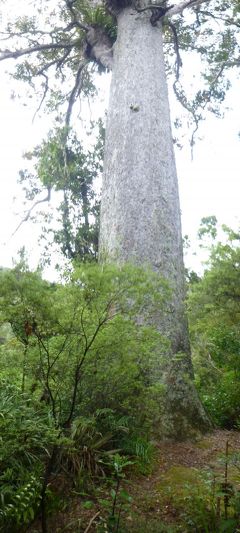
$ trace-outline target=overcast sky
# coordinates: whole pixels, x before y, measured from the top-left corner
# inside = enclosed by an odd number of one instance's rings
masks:
[[[202,139],[197,141],[194,151],[194,157],[192,161],[189,146],[185,146],[182,151],[176,150],[176,156],[179,182],[182,217],[183,235],[188,234],[194,245],[194,241],[201,218],[205,216],[216,215],[220,223],[224,223],[236,228],[239,223],[240,185],[240,141],[239,136],[240,128],[239,81],[233,78],[233,86],[228,94],[226,103],[229,107],[224,119],[218,119],[210,115],[206,121],[201,125],[200,132]],[[0,245],[0,266],[12,266],[12,258],[16,257],[17,251],[24,244],[29,251],[32,267],[36,266],[39,259],[39,251],[37,242],[38,232],[37,226],[30,223],[23,224],[15,235],[11,237],[23,215],[23,209],[15,198],[19,193],[19,189],[16,185],[19,170],[25,166],[22,160],[22,153],[30,150],[46,135],[49,128],[48,122],[44,117],[38,118],[32,123],[33,116],[36,106],[23,106],[19,100],[11,99],[12,89],[12,83],[4,72],[6,66],[1,63],[0,112],[0,166],[1,186],[0,209],[1,226]],[[198,269],[202,257],[190,258],[191,267]]]

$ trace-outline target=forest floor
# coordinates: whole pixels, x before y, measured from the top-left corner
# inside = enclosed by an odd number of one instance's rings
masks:
[[[121,489],[124,489],[125,501],[120,496],[117,500],[115,511],[117,517],[121,509],[118,529],[108,529],[107,524],[107,519],[111,513],[113,496],[111,496],[111,487],[99,487],[93,494],[80,494],[65,500],[61,510],[56,509],[49,518],[49,533],[87,533],[116,531],[120,533],[170,533],[181,532],[214,533],[222,532],[233,533],[240,532],[240,514],[236,524],[236,506],[232,507],[231,500],[233,494],[240,496],[240,460],[237,456],[240,452],[240,432],[234,431],[216,430],[210,434],[194,442],[189,441],[180,443],[161,443],[157,445],[154,463],[151,469],[142,474],[131,473],[123,480]],[[38,533],[40,529],[36,523],[35,527],[31,529],[31,533]],[[127,494],[131,496],[129,503]],[[240,497],[238,507],[240,511]]]

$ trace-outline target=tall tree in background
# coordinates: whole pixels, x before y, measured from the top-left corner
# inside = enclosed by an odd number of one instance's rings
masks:
[[[50,106],[57,105],[56,83],[59,79],[65,85],[70,71],[75,75],[72,90],[67,89],[67,105],[65,123],[65,132],[69,127],[72,107],[80,91],[88,93],[92,90],[89,74],[89,63],[94,62],[100,70],[113,69],[105,151],[105,164],[101,218],[101,255],[104,260],[131,261],[147,264],[167,278],[172,288],[173,296],[165,315],[153,316],[153,322],[171,341],[169,362],[164,366],[166,393],[166,426],[161,429],[167,434],[180,436],[192,426],[206,428],[209,424],[191,382],[192,372],[187,329],[184,310],[184,276],[182,254],[180,212],[165,72],[162,35],[164,28],[165,47],[171,67],[173,50],[176,54],[174,91],[178,99],[191,114],[196,129],[208,105],[217,112],[217,105],[223,101],[229,82],[224,75],[228,68],[240,64],[235,30],[239,27],[239,1],[199,0],[186,0],[177,2],[175,6],[167,6],[165,0],[158,5],[146,2],[129,0],[109,0],[103,5],[87,4],[77,0],[65,0],[65,2],[48,2],[54,7],[42,31],[34,19],[18,18],[14,29],[10,26],[8,30],[16,48],[12,50],[3,50],[2,59],[34,56],[33,61],[21,60],[17,67],[17,77],[32,82],[42,76],[44,99],[51,84],[51,72],[55,67],[57,75],[50,91]],[[180,82],[181,50],[198,52],[207,67],[202,76],[201,86],[189,100]],[[41,2],[37,8],[41,16]],[[61,92],[60,101],[64,98]],[[54,16],[56,23],[53,28]]]

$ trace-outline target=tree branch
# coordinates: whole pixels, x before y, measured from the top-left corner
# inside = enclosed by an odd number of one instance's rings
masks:
[[[79,39],[75,39],[77,40],[71,42],[53,43],[43,44],[19,50],[12,51],[8,50],[2,51],[0,57],[0,61],[11,58],[15,59],[22,56],[31,54],[32,53],[46,50],[61,49],[72,49],[75,45],[79,43]]]
[[[45,99],[48,91],[49,86],[48,81],[49,83],[49,79],[47,75],[43,72],[41,72],[41,75],[45,78],[43,94],[40,102],[37,109],[36,110],[33,117],[32,122],[33,123],[35,119],[36,116],[40,110]]]
[[[75,2],[75,0],[65,0],[66,5],[71,15],[72,21],[72,26],[74,26],[84,30],[84,31],[88,31],[90,28],[90,27],[78,21],[77,13],[73,6],[73,5]]]
[[[82,79],[81,75],[83,70],[87,63],[86,59],[85,61],[81,62],[78,69],[75,80],[75,83],[73,88],[70,94],[67,111],[65,121],[66,128],[69,128],[70,121],[72,110],[75,100],[79,93],[81,86]]]
[[[179,50],[179,44],[177,32],[175,25],[172,22],[168,21],[167,22],[172,32],[174,41],[174,48],[176,55],[176,80],[178,81],[179,79],[180,69],[182,66],[182,62]]]
[[[88,533],[90,530],[92,526],[92,525],[96,518],[100,515],[100,511],[96,512],[92,518],[91,518],[87,527],[84,531],[84,533]]]
[[[85,308],[84,306],[81,313],[81,325],[85,342],[85,347],[82,355],[79,361],[76,366],[75,371],[74,384],[69,415],[61,427],[68,427],[72,420],[74,412],[76,402],[81,369],[90,350],[101,328],[105,325],[108,320],[108,316],[104,316],[101,318],[99,318],[98,325],[97,323],[96,328],[89,342],[86,334],[84,330],[83,319],[83,315]]]
[[[215,15],[208,11],[199,10],[199,14],[202,15],[213,18],[216,22],[219,21],[223,22],[228,25],[233,25],[239,28],[240,28],[240,23],[237,22],[229,18],[227,18]]]
[[[51,187],[48,187],[48,192],[46,197],[41,200],[36,201],[27,212],[26,216],[21,221],[13,233],[12,232],[11,238],[15,235],[23,223],[26,222],[29,218],[33,210],[38,204],[49,201],[51,197]]]
[[[193,119],[195,126],[192,134],[190,143],[191,149],[191,155],[193,159],[193,149],[195,136],[198,130],[201,117],[196,114],[196,112],[187,100],[187,99],[184,93],[178,78],[176,76],[176,78],[173,84],[173,88],[175,95],[177,99],[184,108],[190,113],[193,118]]]
[[[64,62],[66,58],[67,58],[71,51],[71,49],[67,49],[61,58],[57,61],[56,60],[56,59],[53,60],[48,63],[47,63],[40,69],[35,73],[35,76],[43,75],[45,71],[49,69],[52,66],[56,65],[57,69],[59,69]]]
[[[178,4],[168,10],[165,16],[166,17],[170,17],[177,14],[181,14],[182,13],[184,9],[196,7],[204,3],[208,3],[212,0],[183,0]]]
[[[212,0],[184,0],[178,4],[170,7],[166,9],[166,12],[159,18],[165,18],[170,17],[177,14],[182,14],[183,10],[187,8],[196,7],[202,4],[203,3],[209,2]],[[138,7],[135,0],[134,4],[134,8],[135,8],[137,12],[141,13],[148,10],[154,10],[156,11],[162,9],[166,3],[167,0],[163,0],[165,1],[160,3],[162,4],[155,3],[142,7]]]

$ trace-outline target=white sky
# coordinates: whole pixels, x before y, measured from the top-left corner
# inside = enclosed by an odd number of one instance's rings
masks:
[[[177,150],[176,155],[179,183],[182,215],[183,235],[188,234],[193,244],[202,216],[216,215],[220,223],[224,223],[236,228],[239,223],[240,185],[240,141],[238,136],[240,127],[239,81],[233,79],[233,87],[227,96],[227,104],[230,108],[223,119],[218,119],[211,115],[201,126],[200,131],[203,140],[198,140],[194,150],[194,158],[192,162],[189,145],[181,151]],[[23,215],[17,200],[13,200],[14,196],[18,195],[19,189],[16,183],[18,171],[26,165],[22,160],[22,154],[35,146],[48,133],[49,125],[46,119],[37,119],[32,123],[33,114],[37,107],[35,102],[32,108],[22,105],[20,101],[11,99],[12,83],[4,72],[6,66],[1,63],[0,109],[0,173],[1,185],[0,208],[0,266],[12,266],[12,260],[21,246],[25,245],[30,254],[31,264],[35,268],[39,259],[39,251],[37,240],[39,231],[36,225],[29,222],[23,225],[15,235],[11,237]],[[201,261],[201,257],[188,257],[188,265],[198,270]]]

